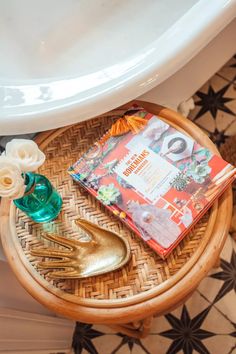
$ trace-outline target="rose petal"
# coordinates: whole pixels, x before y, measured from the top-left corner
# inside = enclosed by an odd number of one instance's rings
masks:
[[[0,196],[3,197],[7,197],[13,199],[21,197],[24,195],[25,188],[24,181],[19,165],[15,162],[5,156],[0,156]]]
[[[25,172],[31,172],[36,170],[43,164],[45,160],[45,156],[43,152],[39,149],[37,145],[34,141],[26,139],[14,139],[7,143],[6,148],[6,156],[18,162],[22,171]]]

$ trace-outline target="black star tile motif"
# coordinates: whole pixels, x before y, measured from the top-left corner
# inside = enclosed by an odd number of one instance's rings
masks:
[[[83,349],[84,349],[90,354],[99,354],[96,349],[93,343],[92,344],[92,339],[104,335],[104,333],[98,331],[92,328],[92,325],[83,323],[77,322],[73,337],[72,344],[75,354],[81,354]]]
[[[215,279],[221,280],[224,282],[214,300],[214,303],[218,301],[224,296],[232,290],[234,290],[235,293],[236,291],[236,254],[234,250],[233,249],[230,262],[224,261],[226,260],[221,259],[220,266],[222,269],[222,271],[215,274],[212,274],[211,277]]]
[[[121,337],[122,338],[121,343],[110,353],[113,354],[117,353],[120,348],[127,345],[131,353],[135,344],[142,348],[145,354],[151,354],[144,346],[140,340],[135,338],[131,337],[118,333],[117,335]]]
[[[219,131],[216,127],[214,131],[215,132],[210,132],[209,135],[209,137],[218,148],[219,148],[221,144],[225,143],[225,142],[228,137],[229,136],[225,135],[224,131]]]
[[[182,350],[186,354],[192,354],[194,350],[201,354],[209,354],[209,352],[205,345],[201,342],[205,339],[213,336],[216,334],[211,332],[201,329],[203,323],[211,308],[211,306],[208,307],[192,319],[191,319],[186,306],[184,305],[182,309],[182,313],[180,319],[171,314],[167,314],[165,317],[172,327],[172,329],[160,333],[160,335],[170,339],[173,341],[168,349],[167,354],[175,354]]]
[[[214,91],[214,90],[211,85],[209,86],[207,94],[200,91],[197,91],[196,95],[200,98],[200,100],[195,102],[195,104],[201,107],[201,108],[198,113],[194,119],[195,120],[201,116],[205,113],[209,111],[213,117],[215,119],[219,110],[228,113],[235,116],[234,112],[229,109],[225,104],[233,100],[233,98],[225,97],[224,96],[224,95],[230,86],[230,83],[226,85],[218,91]]]
[[[236,69],[236,61],[235,62],[235,63],[230,65],[230,67],[234,67],[233,68],[235,67]],[[235,56],[234,54],[233,58],[236,60],[236,54]]]

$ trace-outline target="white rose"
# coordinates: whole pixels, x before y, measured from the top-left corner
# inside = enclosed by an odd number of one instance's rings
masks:
[[[3,197],[7,197],[12,199],[16,199],[21,197],[24,195],[25,187],[24,181],[19,165],[15,162],[4,156],[0,156],[0,196]]]
[[[26,139],[12,139],[11,141],[6,144],[5,156],[9,157],[9,158],[18,163],[20,167],[23,172],[32,172],[36,170],[43,164],[45,160],[45,156],[43,152],[39,149],[37,144],[34,141]]]

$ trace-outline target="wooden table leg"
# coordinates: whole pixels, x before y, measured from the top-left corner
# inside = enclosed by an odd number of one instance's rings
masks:
[[[125,335],[136,338],[140,339],[145,337],[149,335],[153,317],[152,316],[139,321],[138,321],[126,324],[118,325],[109,325],[111,328]]]

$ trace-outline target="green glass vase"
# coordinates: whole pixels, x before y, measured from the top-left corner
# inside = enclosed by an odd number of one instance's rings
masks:
[[[61,209],[62,205],[62,198],[52,185],[50,181],[46,177],[42,175],[30,172],[25,174],[25,181],[26,187],[24,196],[18,199],[14,199],[14,204],[34,221],[40,223],[51,221],[57,217]]]

